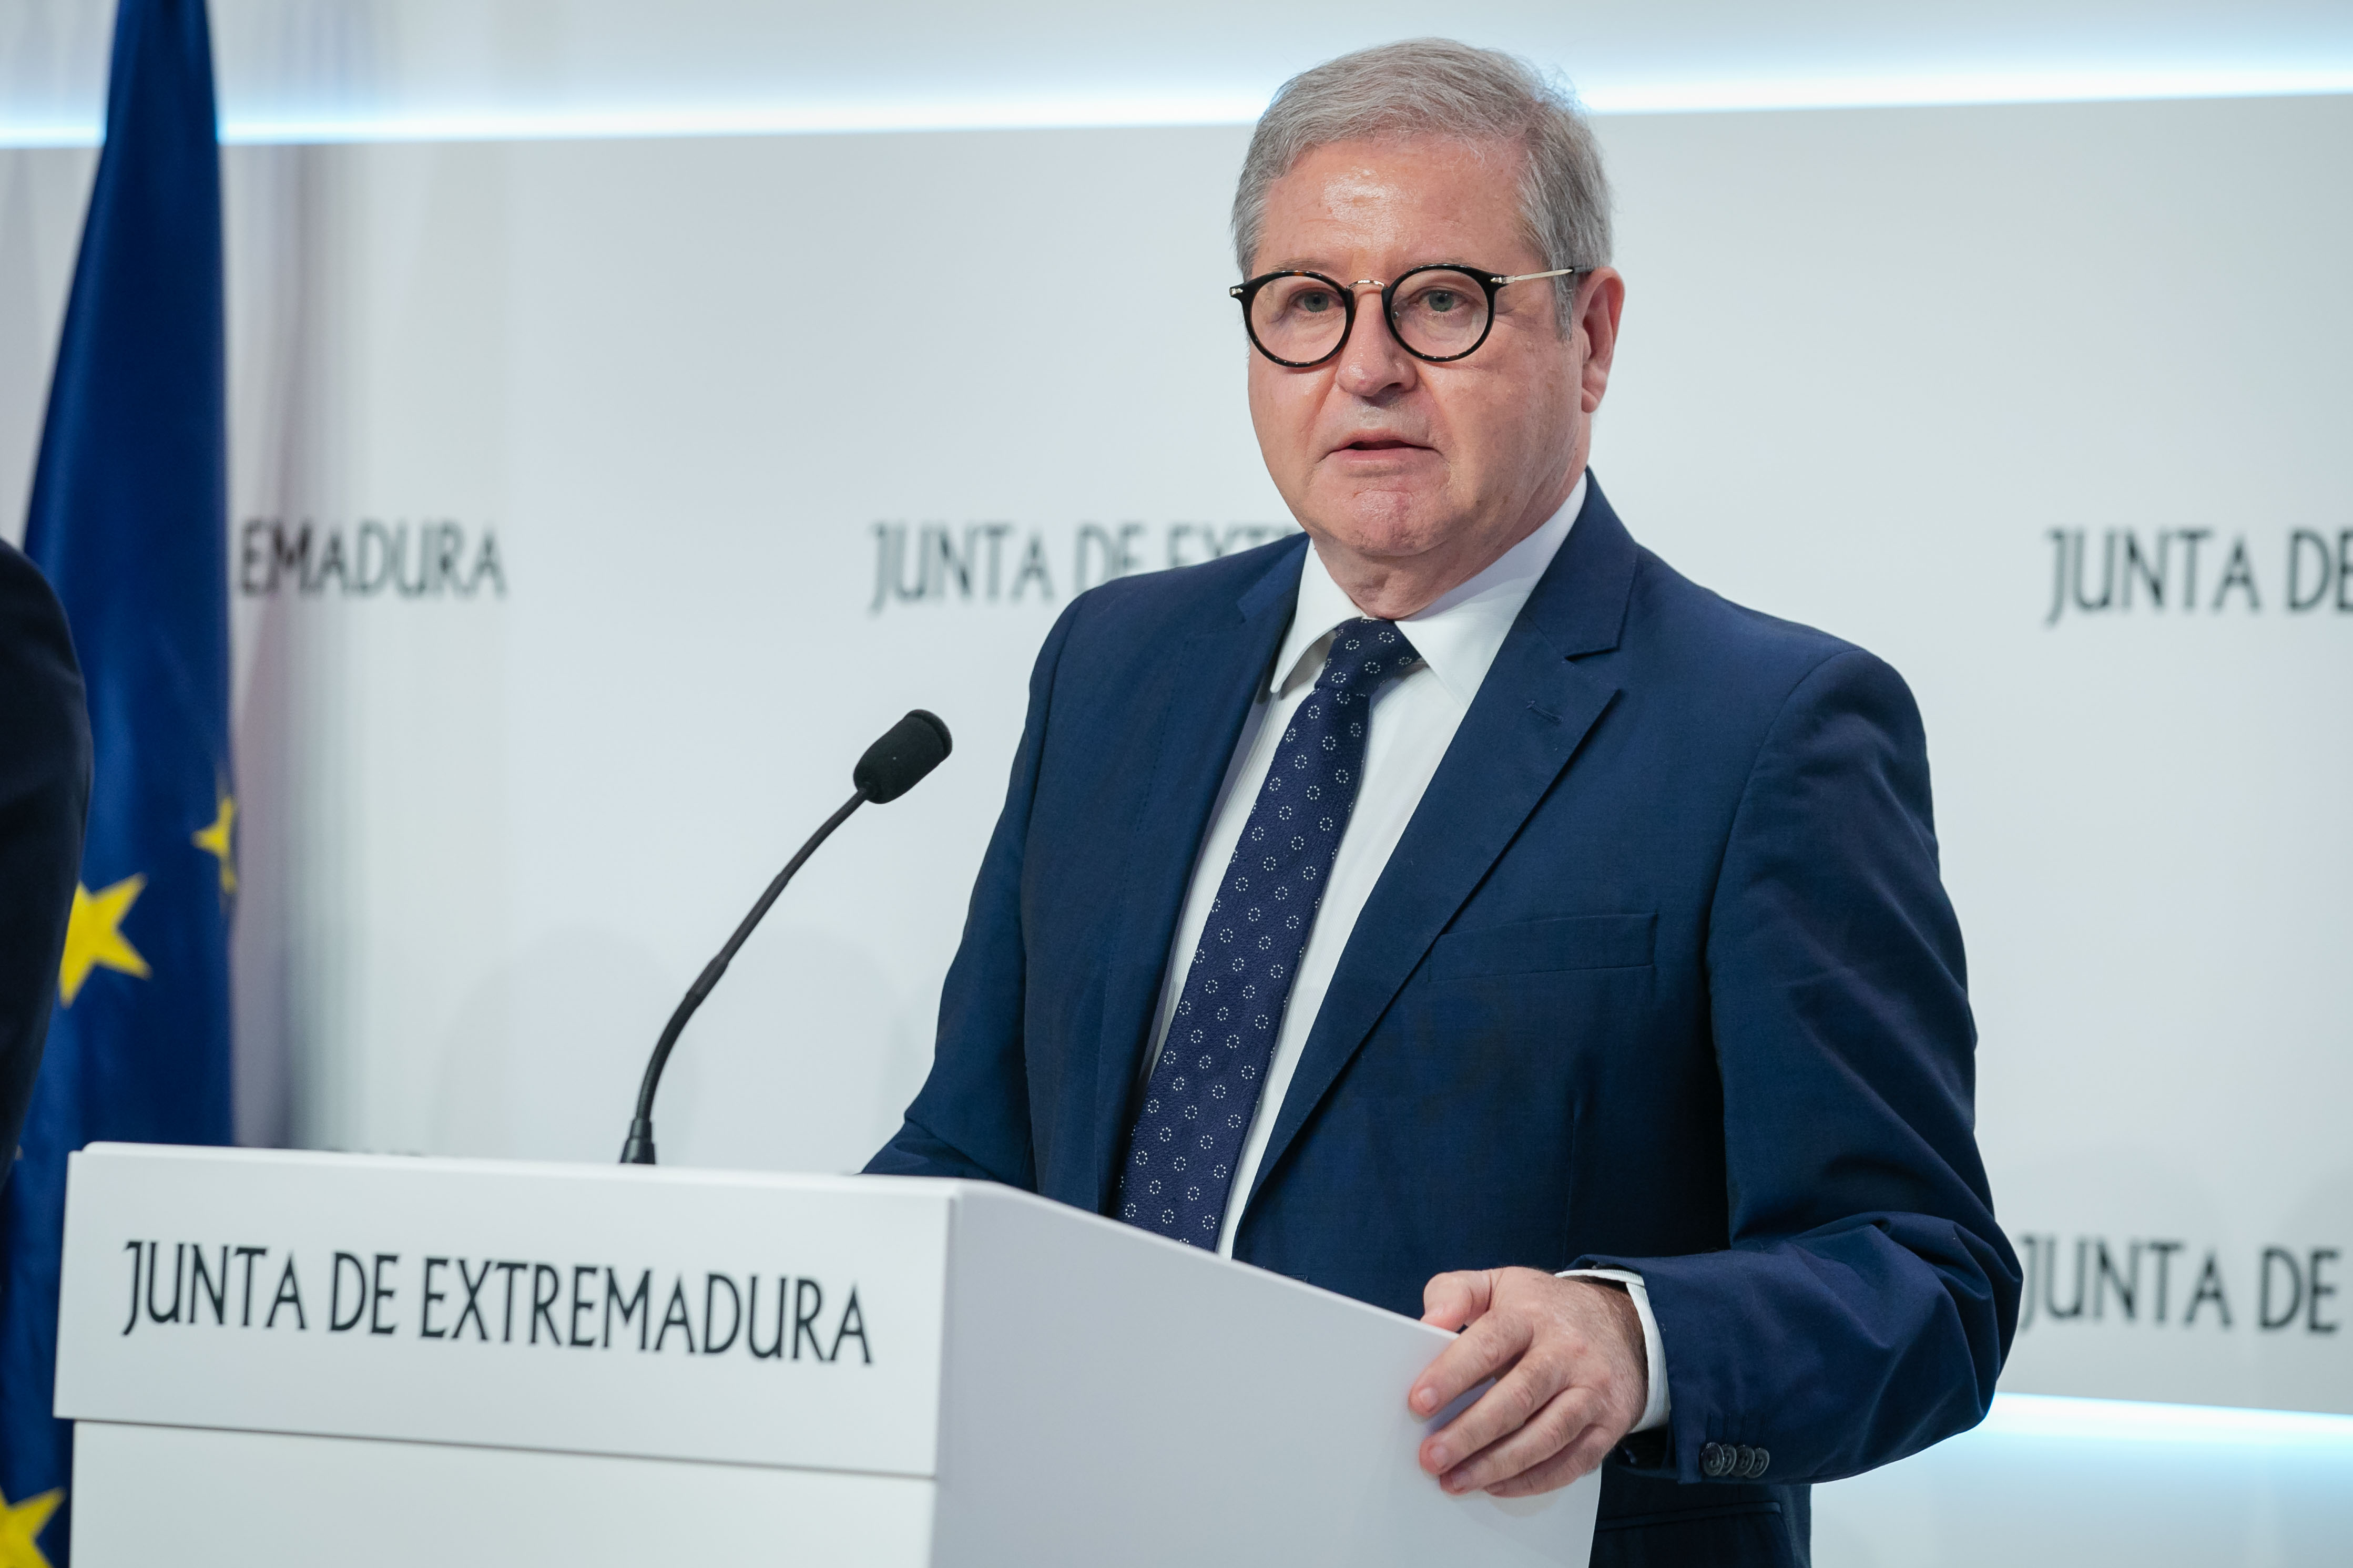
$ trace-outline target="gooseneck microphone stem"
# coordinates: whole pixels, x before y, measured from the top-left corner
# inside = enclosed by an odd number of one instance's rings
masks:
[[[714,958],[705,966],[672,1014],[646,1068],[620,1163],[651,1165],[656,1163],[651,1111],[665,1065],[684,1027],[727,970],[728,965],[793,877],[821,844],[871,797],[862,786],[813,834],[771,882]]]
[[[934,713],[913,709],[866,750],[852,772],[855,793],[810,837],[771,882],[715,957],[703,968],[670,1017],[647,1065],[620,1163],[648,1166],[656,1163],[651,1111],[664,1068],[685,1026],[723,975],[729,964],[794,876],[828,837],[864,804],[884,805],[903,795],[949,755],[953,743],[946,726]]]

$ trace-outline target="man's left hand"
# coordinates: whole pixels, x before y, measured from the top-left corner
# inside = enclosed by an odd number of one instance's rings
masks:
[[[1424,1322],[1464,1331],[1420,1373],[1409,1394],[1409,1409],[1426,1418],[1487,1377],[1497,1379],[1492,1388],[1420,1446],[1419,1462],[1451,1494],[1482,1488],[1496,1496],[1527,1496],[1565,1486],[1596,1468],[1641,1416],[1649,1394],[1647,1363],[1639,1315],[1625,1290],[1602,1282],[1514,1268],[1438,1275],[1426,1285]]]

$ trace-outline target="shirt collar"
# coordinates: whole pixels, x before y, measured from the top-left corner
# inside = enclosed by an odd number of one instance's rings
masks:
[[[1420,612],[1398,622],[1434,678],[1464,707],[1472,700],[1523,606],[1570,531],[1587,497],[1588,479],[1582,474],[1560,508],[1543,524],[1480,573],[1441,596]],[[1293,616],[1274,664],[1269,696],[1281,695],[1320,674],[1332,630],[1344,622],[1365,615],[1333,580],[1312,542],[1303,563]]]

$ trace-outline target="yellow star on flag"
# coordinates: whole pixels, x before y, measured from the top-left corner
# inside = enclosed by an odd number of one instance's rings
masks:
[[[232,837],[237,807],[234,798],[224,793],[218,795],[217,815],[213,823],[195,834],[191,841],[197,847],[216,856],[220,863],[220,877],[223,895],[234,893],[237,884]]]
[[[145,979],[151,972],[147,963],[119,930],[120,924],[144,887],[144,875],[134,875],[92,894],[78,883],[69,917],[69,925],[60,966],[59,984],[64,1004],[70,1007],[94,967],[101,966]]]
[[[47,1522],[64,1499],[62,1489],[53,1489],[13,1506],[0,1494],[0,1568],[51,1568],[50,1562],[35,1542]]]

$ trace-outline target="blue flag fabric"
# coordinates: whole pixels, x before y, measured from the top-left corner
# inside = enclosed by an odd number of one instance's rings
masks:
[[[106,132],[54,373],[25,543],[62,602],[83,669],[94,745],[93,784],[80,876],[47,1045],[18,1156],[0,1205],[0,1560],[66,1562],[70,1500],[70,1426],[51,1417],[67,1154],[93,1140],[217,1143],[232,1137],[227,932],[235,877],[226,548],[225,360],[219,169],[207,18],[203,0],[120,0],[111,68]]]

